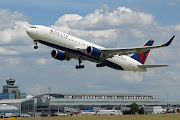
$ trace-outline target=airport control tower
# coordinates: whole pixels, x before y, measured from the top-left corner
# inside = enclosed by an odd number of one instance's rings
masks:
[[[14,93],[15,100],[16,99],[20,99],[21,98],[19,88],[17,85],[14,85],[16,80],[14,79],[10,79],[12,78],[6,80],[7,84],[8,85],[4,85],[3,88],[3,93],[8,93],[6,94],[10,93]]]

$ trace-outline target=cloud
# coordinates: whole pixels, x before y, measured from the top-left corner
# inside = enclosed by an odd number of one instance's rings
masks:
[[[18,64],[20,64],[21,60],[18,58],[9,58],[4,61],[10,66],[13,66],[11,65],[16,66]]]
[[[39,58],[36,60],[37,64],[48,64],[51,60],[44,58]],[[52,58],[51,57],[51,59],[52,59]]]
[[[175,26],[175,30],[180,31],[180,24],[179,24]]]
[[[1,16],[0,23],[0,30],[9,29],[11,29],[15,27],[13,26],[17,23],[16,22],[22,21],[26,22],[24,21],[28,21],[28,17],[25,15],[17,11],[11,12],[9,10],[5,9],[0,9],[0,18]]]
[[[44,91],[47,91],[47,87],[42,86],[42,84],[38,83],[35,84],[31,87],[26,90],[27,93],[28,91],[28,94],[34,95],[38,95],[44,93]]]
[[[26,20],[26,22],[20,21],[17,22],[15,22],[13,26],[15,27],[11,28],[7,28],[3,30],[0,31],[0,36],[1,36],[0,40],[1,44],[6,44],[15,43],[19,42],[20,44],[29,42],[24,40],[27,39],[27,35],[25,31],[29,26],[30,28],[30,26]]]
[[[143,76],[138,74],[139,73],[131,73],[133,72],[124,74],[122,78],[126,81],[130,83],[137,82],[142,82],[143,78]]]
[[[170,6],[176,6],[177,4],[177,3],[173,1],[171,2],[167,2],[167,5]]]
[[[0,54],[3,55],[17,55],[20,54],[16,51],[9,50],[2,47],[0,47]]]
[[[65,25],[69,22],[74,21],[72,22],[77,21],[83,18],[83,17],[77,14],[66,14],[64,15],[58,19],[55,23],[55,26],[60,26]]]
[[[13,44],[13,43],[17,44],[17,42],[21,44],[23,43],[27,43],[26,39],[28,38],[28,37],[25,30],[29,27],[30,27],[30,24],[28,22],[28,17],[25,15],[19,12],[15,11],[16,12],[11,12],[8,10],[0,9],[0,37],[1,35],[0,40],[0,44]]]
[[[28,22],[28,18],[26,15],[16,11],[12,12],[8,10],[4,9],[0,9],[0,37],[0,57],[5,61],[3,62],[8,63],[6,67],[10,66],[14,66],[14,68],[17,64],[21,64],[20,63],[23,58],[25,52],[26,53],[32,53],[32,51],[30,52],[29,47],[30,46],[29,44],[32,40],[30,42],[30,39],[26,33],[26,29],[31,26],[30,25]],[[3,66],[5,67],[6,64]]]
[[[89,14],[84,17],[74,16],[80,18],[75,20],[77,21],[68,21],[67,23],[70,28],[75,29],[92,30],[100,30],[117,28],[122,27],[124,28],[132,26],[130,27],[144,27],[144,25],[148,26],[149,25],[156,25],[156,21],[155,23],[154,18],[151,14],[149,14],[141,12],[135,12],[128,8],[122,7],[118,7],[117,9],[112,12],[110,12],[106,10],[98,9],[94,11],[94,13]]]

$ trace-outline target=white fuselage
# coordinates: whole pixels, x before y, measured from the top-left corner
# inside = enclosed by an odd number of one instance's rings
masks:
[[[83,51],[84,49],[85,51],[88,46],[91,46],[99,49],[103,49],[105,47],[103,47],[78,38],[64,33],[58,31],[44,26],[37,25],[35,26],[27,29],[27,32],[30,37],[34,40],[36,40],[41,43],[55,48],[63,51],[72,56],[73,58],[78,59],[79,56],[86,59],[87,60],[98,63],[98,60],[94,59]],[[128,56],[124,55],[115,55],[111,58],[107,58],[106,61],[108,63],[106,66],[116,69],[128,71],[148,71],[144,68],[141,68],[136,65],[142,65],[141,63],[135,60]]]
[[[118,114],[119,111],[115,110],[99,110],[97,113],[97,115],[107,115],[109,114],[113,115]]]

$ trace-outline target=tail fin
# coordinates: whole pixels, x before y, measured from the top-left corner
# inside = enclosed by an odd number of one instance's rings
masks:
[[[113,110],[116,110],[117,105],[116,104],[113,108]]]
[[[138,61],[143,64],[144,64],[150,51],[151,50],[147,50],[147,51],[139,53],[135,53],[130,57]],[[152,46],[154,42],[153,40],[151,40],[147,41],[144,45],[141,46],[143,47],[148,46]]]

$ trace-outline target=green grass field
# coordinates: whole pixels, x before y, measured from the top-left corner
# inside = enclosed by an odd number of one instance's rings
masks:
[[[54,117],[44,117],[28,118],[24,118],[20,120],[180,120],[180,114],[162,114],[160,115],[127,115],[111,116],[70,116]]]

